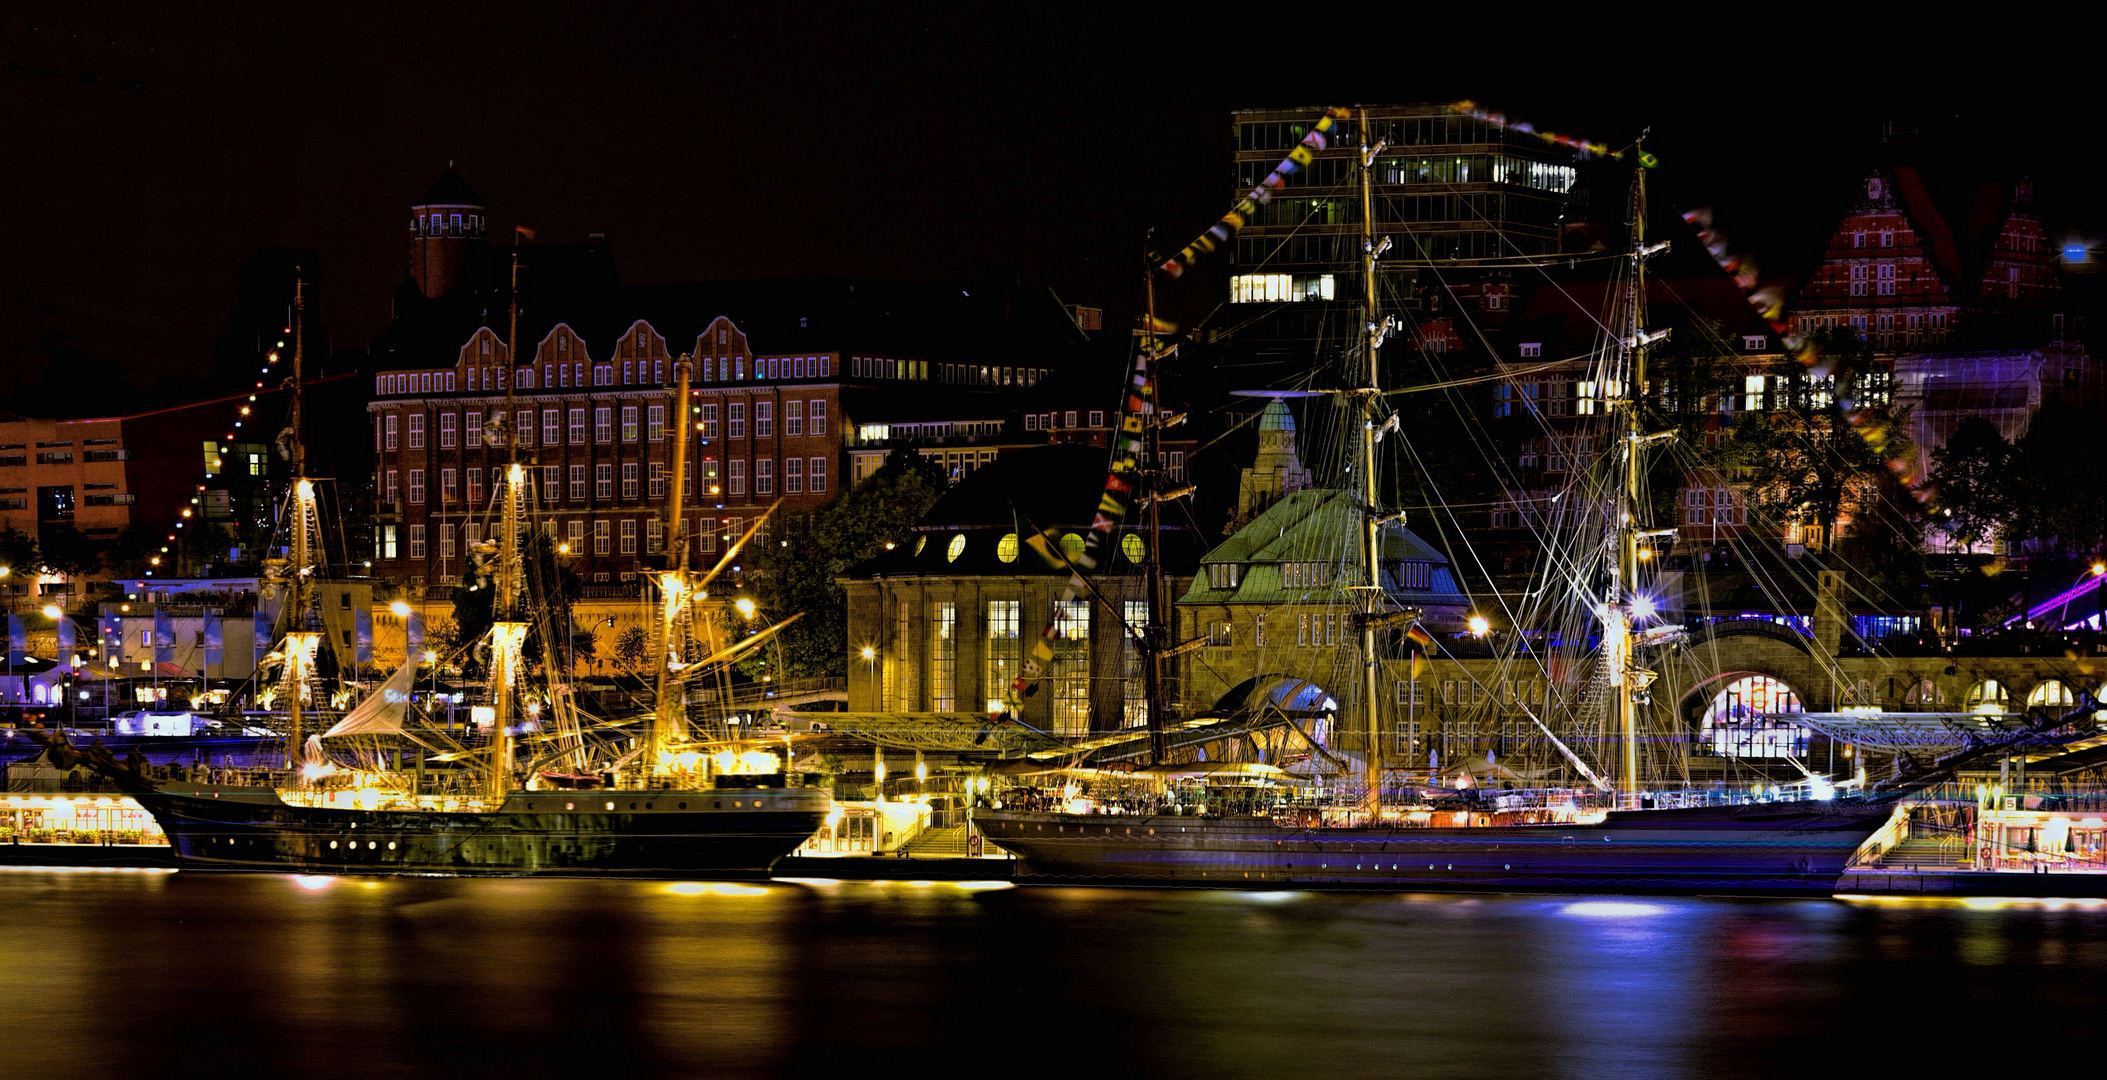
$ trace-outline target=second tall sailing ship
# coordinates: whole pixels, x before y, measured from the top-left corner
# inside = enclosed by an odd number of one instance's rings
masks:
[[[1394,323],[1377,312],[1377,266],[1386,246],[1374,237],[1370,173],[1383,146],[1369,146],[1364,115],[1360,153],[1363,332],[1338,398],[1355,434],[1346,501],[1361,509],[1340,579],[1354,604],[1356,687],[1335,729],[1363,747],[1351,766],[1361,792],[1313,812],[1223,814],[1209,799],[1115,800],[1100,813],[1008,808],[977,812],[975,822],[989,840],[1021,857],[1020,879],[1232,886],[1496,890],[1650,890],[1829,894],[1848,863],[1896,811],[1892,801],[1861,797],[1705,804],[1686,791],[1650,789],[1640,771],[1638,717],[1653,675],[1643,651],[1672,640],[1677,627],[1640,628],[1650,606],[1641,587],[1644,518],[1642,449],[1659,439],[1640,424],[1646,349],[1658,337],[1643,330],[1646,260],[1667,247],[1644,241],[1644,172],[1634,176],[1632,247],[1616,327],[1598,360],[1600,385],[1616,388],[1605,412],[1615,425],[1605,471],[1616,478],[1593,520],[1600,523],[1588,546],[1602,557],[1588,567],[1544,567],[1542,587],[1569,595],[1599,641],[1593,683],[1601,688],[1613,784],[1544,730],[1599,792],[1575,792],[1533,813],[1451,815],[1478,827],[1427,827],[1402,819],[1434,817],[1382,806],[1377,630],[1413,623],[1418,615],[1395,602],[1383,564],[1384,526],[1401,515],[1385,511],[1377,473],[1377,441],[1398,422],[1379,385],[1378,351]],[[1144,664],[1161,664],[1161,650],[1149,648]],[[1587,812],[1578,804],[1601,800],[1609,807]],[[1152,693],[1151,722],[1164,714]],[[1147,351],[1154,317],[1140,334]]]

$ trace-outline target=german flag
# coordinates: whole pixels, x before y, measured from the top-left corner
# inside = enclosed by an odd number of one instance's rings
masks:
[[[1408,628],[1406,635],[1409,640],[1423,648],[1432,649],[1434,644],[1433,639],[1419,624],[1415,623]]]

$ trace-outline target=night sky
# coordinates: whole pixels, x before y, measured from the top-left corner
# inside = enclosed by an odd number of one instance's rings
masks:
[[[1803,269],[1879,148],[1882,120],[1901,118],[1925,129],[1935,191],[1963,206],[1981,177],[2033,174],[2055,235],[2103,220],[2095,94],[2078,63],[2055,64],[2044,39],[1998,41],[1976,29],[1846,27],[1779,10],[1736,9],[1719,27],[1645,25],[1629,40],[1509,8],[1487,22],[1421,14],[1376,24],[1313,8],[1211,9],[1139,20],[1124,8],[714,7],[508,3],[437,5],[116,6],[10,4],[0,22],[0,118],[9,142],[0,193],[10,213],[0,288],[0,389],[112,377],[169,391],[208,375],[237,305],[236,273],[273,247],[316,253],[323,329],[334,349],[362,350],[384,326],[405,264],[407,207],[452,161],[491,205],[493,237],[526,223],[548,242],[607,232],[629,283],[832,273],[969,281],[998,264],[1075,302],[1132,309],[1145,228],[1175,247],[1205,228],[1227,205],[1228,108],[1471,98],[1545,126],[1620,145],[1650,123],[1659,194],[1682,206],[1711,205],[1734,242],[1776,271]],[[1214,285],[1189,277],[1187,303]]]

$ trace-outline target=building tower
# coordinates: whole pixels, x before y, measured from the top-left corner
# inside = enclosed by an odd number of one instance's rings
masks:
[[[1293,416],[1278,397],[1269,401],[1259,418],[1259,447],[1252,466],[1243,470],[1239,487],[1238,510],[1231,529],[1246,523],[1287,494],[1310,487],[1310,474],[1300,460],[1296,445],[1296,428]]]
[[[443,299],[458,285],[464,273],[469,245],[485,237],[485,207],[481,199],[451,167],[412,208],[410,227],[411,245],[411,276],[425,299]]]

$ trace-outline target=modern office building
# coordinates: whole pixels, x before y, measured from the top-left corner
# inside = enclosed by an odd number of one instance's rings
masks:
[[[1391,240],[1381,284],[1385,306],[1400,302],[1416,315],[1415,335],[1441,349],[1458,332],[1446,308],[1459,302],[1496,318],[1510,298],[1508,270],[1483,265],[1486,260],[1558,252],[1562,215],[1577,175],[1575,151],[1465,115],[1448,104],[1367,105],[1365,112],[1372,137],[1389,145],[1376,160],[1373,191],[1376,236]],[[1360,321],[1361,209],[1358,168],[1362,112],[1334,128],[1327,149],[1317,153],[1243,229],[1235,241],[1228,299],[1236,345],[1253,357],[1308,361],[1313,348],[1352,340]],[[1229,116],[1235,140],[1232,198],[1240,197],[1266,177],[1324,113],[1321,107],[1238,110]]]

